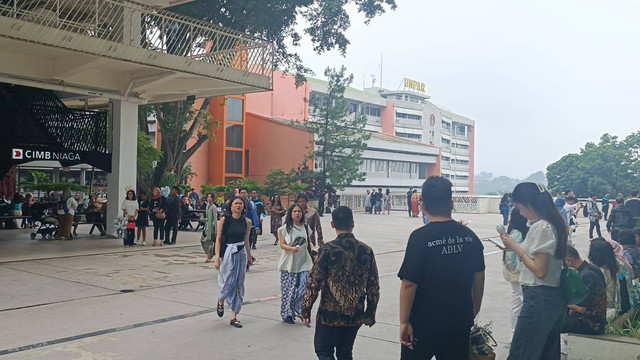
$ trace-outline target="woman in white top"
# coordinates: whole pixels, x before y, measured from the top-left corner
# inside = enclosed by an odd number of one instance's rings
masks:
[[[567,233],[564,220],[556,208],[550,194],[542,184],[528,183],[517,184],[512,195],[512,201],[524,217],[528,220],[529,230],[524,240],[520,246],[510,235],[500,235],[506,249],[515,253],[522,263],[519,281],[523,290],[523,305],[518,319],[510,348],[508,360],[531,359],[559,360],[561,356],[560,349],[560,333],[567,311],[564,293],[560,285],[562,266],[567,244]]]
[[[298,204],[294,204],[289,208],[286,219],[285,224],[278,229],[279,240],[282,251],[278,267],[280,272],[281,290],[282,294],[281,301],[281,317],[286,323],[294,324],[294,318],[301,315],[302,309],[302,303],[305,293],[307,283],[313,263],[309,249],[310,244],[309,239],[309,230],[306,224],[304,224],[304,212]]]
[[[71,240],[71,226],[72,226],[76,208],[77,208],[77,203],[75,199],[71,196],[70,188],[66,187],[63,191],[60,202],[62,210],[59,210],[59,229],[58,233],[60,238],[67,240]]]
[[[127,219],[127,223],[131,222],[135,222],[136,217],[138,213],[139,207],[134,190],[128,190],[125,198],[122,205],[123,216]],[[128,225],[125,232],[124,243],[126,247],[130,247],[134,245],[135,230],[135,226],[130,230]]]
[[[139,207],[138,208],[138,203],[136,199],[135,190],[128,190],[125,198],[122,204],[123,216],[129,221],[134,221],[137,215]]]

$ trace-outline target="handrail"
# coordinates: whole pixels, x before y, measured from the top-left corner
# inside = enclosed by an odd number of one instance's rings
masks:
[[[37,31],[46,39],[50,28],[54,28],[81,35],[92,37],[159,52],[189,58],[195,61],[210,63],[259,74],[271,77],[273,73],[273,45],[268,41],[231,29],[127,0],[0,0],[0,16],[9,17],[39,25]],[[59,44],[50,44],[55,46],[65,42],[64,36],[54,39]],[[49,44],[43,40],[43,44]]]

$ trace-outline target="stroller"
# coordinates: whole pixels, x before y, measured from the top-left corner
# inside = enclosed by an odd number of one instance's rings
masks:
[[[58,220],[54,216],[55,203],[37,203],[32,206],[32,215],[34,220],[40,223],[35,232],[30,233],[31,239],[35,239],[39,233],[43,239],[52,239],[57,237],[58,229]]]

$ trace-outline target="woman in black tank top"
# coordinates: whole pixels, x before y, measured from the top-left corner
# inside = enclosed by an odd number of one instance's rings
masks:
[[[215,246],[215,254],[214,267],[219,270],[218,281],[221,291],[217,306],[217,315],[222,318],[224,311],[224,301],[226,300],[232,311],[231,325],[238,328],[243,327],[236,315],[240,312],[244,294],[244,283],[247,266],[253,263],[249,245],[249,237],[251,226],[251,220],[244,218],[242,214],[246,213],[245,202],[241,197],[234,197],[230,203],[230,210],[218,222]],[[226,246],[222,260],[220,257],[222,246]],[[222,236],[226,239],[222,245]]]

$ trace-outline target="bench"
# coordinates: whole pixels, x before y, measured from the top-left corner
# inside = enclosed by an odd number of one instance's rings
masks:
[[[16,222],[16,220],[23,219],[31,219],[32,217],[31,215],[27,215],[15,216],[7,215],[5,216],[0,216],[0,229],[18,229],[19,227]],[[12,222],[15,227],[9,227],[8,224]]]

